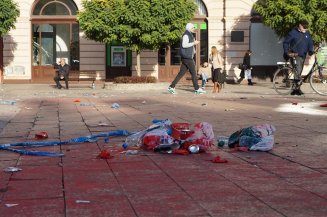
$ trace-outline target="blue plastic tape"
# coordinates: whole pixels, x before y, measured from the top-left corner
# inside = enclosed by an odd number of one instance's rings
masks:
[[[90,142],[95,142],[99,139],[97,138],[106,137],[105,140],[108,141],[108,137],[119,136],[127,136],[131,134],[131,133],[125,130],[119,130],[110,132],[107,133],[103,133],[95,135],[84,136],[73,138],[69,140],[65,141],[54,141],[32,142],[22,142],[10,144],[1,144],[0,146],[0,150],[5,150],[15,152],[23,155],[44,156],[61,156],[65,155],[63,153],[49,152],[42,152],[26,150],[22,150],[11,148],[12,147],[37,147],[52,146],[61,145],[72,144]]]

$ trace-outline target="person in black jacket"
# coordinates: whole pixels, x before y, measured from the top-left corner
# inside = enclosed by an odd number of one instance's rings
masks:
[[[307,54],[313,55],[314,51],[313,45],[313,41],[310,34],[307,30],[309,26],[308,20],[300,20],[296,28],[292,29],[285,38],[283,42],[284,57],[286,60],[290,59],[293,66],[295,66],[297,70],[296,71],[297,73],[294,78],[298,81],[296,89],[290,94],[294,95],[302,95],[303,93],[300,88],[301,84],[301,74],[303,70],[304,62],[306,58]]]
[[[199,41],[195,40],[193,35],[194,31],[195,31],[194,26],[191,22],[186,25],[186,30],[182,36],[182,40],[180,44],[181,66],[179,72],[173,81],[168,88],[168,92],[172,94],[176,94],[175,87],[176,85],[179,81],[185,74],[188,70],[190,71],[192,78],[192,80],[196,95],[197,94],[202,94],[206,92],[201,88],[199,88],[199,86],[197,82],[197,75],[196,71],[194,58],[195,50],[195,45],[199,44]]]
[[[55,64],[55,68],[57,73],[55,77],[54,76],[54,80],[56,83],[56,87],[61,90],[62,86],[59,81],[61,80],[65,80],[66,89],[69,89],[68,83],[69,75],[69,68],[70,68],[68,64],[66,64],[66,62],[64,58],[61,58],[59,62],[59,64]]]
[[[252,69],[250,61],[250,57],[252,53],[251,50],[247,50],[244,56],[243,60],[243,64],[244,76],[248,81],[248,85],[253,85],[252,81],[252,77],[251,72]]]

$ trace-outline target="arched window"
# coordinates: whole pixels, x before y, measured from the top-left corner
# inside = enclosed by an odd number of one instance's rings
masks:
[[[33,11],[33,15],[53,16],[57,15],[76,15],[77,9],[77,8],[73,1],[69,0],[40,0],[35,6]]]
[[[207,9],[205,5],[202,0],[195,0],[195,4],[196,3],[198,7],[197,14],[199,16],[203,16],[208,17],[208,14]]]

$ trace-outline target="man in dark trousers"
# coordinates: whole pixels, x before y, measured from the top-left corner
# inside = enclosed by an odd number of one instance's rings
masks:
[[[300,20],[296,28],[292,29],[285,38],[283,44],[284,54],[284,58],[287,59],[291,58],[291,64],[296,66],[297,70],[297,74],[294,76],[297,81],[297,85],[295,90],[290,94],[295,95],[302,95],[303,93],[300,88],[302,83],[301,78],[301,74],[303,69],[305,58],[306,60],[307,52],[311,56],[314,52],[313,45],[313,41],[309,32],[307,31],[309,24],[307,20]]]
[[[180,70],[173,82],[172,82],[168,88],[168,92],[172,94],[176,94],[175,87],[176,85],[179,81],[185,74],[188,70],[190,71],[192,78],[192,80],[196,95],[197,94],[202,94],[206,92],[201,88],[199,88],[199,86],[197,82],[197,75],[196,71],[194,58],[195,50],[195,45],[199,44],[199,41],[195,40],[193,35],[194,31],[195,31],[194,26],[191,22],[186,25],[186,30],[182,36],[182,40],[180,44],[180,52],[182,64],[181,65]]]
[[[64,58],[61,58],[59,62],[59,64],[55,64],[55,66],[57,73],[55,77],[54,76],[54,80],[56,83],[56,87],[61,90],[62,86],[59,81],[61,80],[65,80],[66,89],[69,89],[68,85],[69,73],[69,68],[70,68],[68,64],[67,65]]]

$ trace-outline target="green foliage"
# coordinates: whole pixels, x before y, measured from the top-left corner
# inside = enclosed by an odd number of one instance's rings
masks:
[[[185,24],[193,18],[197,7],[193,0],[105,0],[84,0],[82,2],[84,9],[78,13],[78,20],[81,28],[84,32],[87,38],[100,42],[107,43],[119,42],[125,47],[130,48],[138,53],[145,49],[157,50],[163,43],[167,44],[171,44],[177,41],[180,37],[185,28]]]
[[[254,10],[260,14],[263,18],[264,24],[272,28],[280,38],[286,36],[289,31],[296,26],[298,21],[302,19],[306,19],[310,22],[309,29],[312,36],[314,43],[318,44],[323,41],[327,41],[327,0],[258,0],[254,5]]]
[[[156,77],[152,76],[120,76],[115,78],[114,79],[114,83],[156,83],[157,81]]]
[[[20,14],[20,12],[17,3],[13,2],[13,0],[1,0],[0,3],[0,37],[1,37],[6,34],[11,30],[9,29],[15,28],[15,25],[17,18]]]

